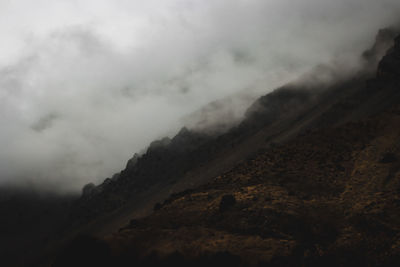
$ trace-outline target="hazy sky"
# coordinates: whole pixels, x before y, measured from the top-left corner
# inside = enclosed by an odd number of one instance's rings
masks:
[[[252,94],[266,93],[319,64],[340,60],[350,64],[367,47],[371,45],[375,34],[379,28],[396,23],[400,14],[400,0],[232,0],[157,0],[35,0],[0,0],[0,183],[35,184],[58,190],[75,190],[90,182],[98,182],[123,168],[126,162],[134,153],[142,150],[155,138],[174,134],[182,125],[180,118],[198,109],[211,101],[245,90]]]

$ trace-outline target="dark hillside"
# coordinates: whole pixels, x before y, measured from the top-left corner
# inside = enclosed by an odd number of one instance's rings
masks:
[[[87,186],[81,199],[75,204],[71,214],[72,225],[84,225],[91,221],[91,231],[110,232],[121,224],[125,224],[133,217],[139,217],[150,213],[154,205],[171,194],[206,183],[216,176],[232,168],[242,160],[255,154],[258,150],[267,148],[274,144],[285,142],[310,129],[341,124],[353,120],[357,120],[378,112],[397,100],[391,95],[399,93],[396,89],[376,90],[381,86],[389,87],[387,80],[382,83],[379,79],[374,79],[378,63],[377,58],[393,45],[394,30],[387,29],[380,31],[372,48],[362,55],[363,70],[345,79],[341,79],[334,83],[303,83],[284,86],[260,98],[248,109],[242,122],[223,134],[208,134],[184,128],[172,139],[166,138],[152,143],[145,154],[134,156],[127,164],[126,169],[106,180],[99,186]],[[325,67],[324,71],[335,77],[335,70]]]
[[[361,72],[350,78],[327,86],[322,89],[289,85],[261,98],[249,109],[243,122],[221,136],[207,136],[184,129],[173,140],[162,140],[145,154],[131,160],[131,165],[112,181],[105,182],[91,193],[82,197],[75,207],[73,215],[79,218],[88,210],[93,209],[99,212],[88,219],[97,221],[109,215],[109,223],[125,216],[126,224],[120,231],[89,242],[87,247],[106,249],[104,262],[111,261],[116,266],[165,266],[169,264],[202,266],[227,264],[238,266],[397,266],[400,262],[400,207],[399,203],[400,147],[400,37],[394,42],[387,42],[388,31],[381,31],[376,42],[384,41],[393,45],[378,65],[373,59],[378,50],[379,44],[364,54],[366,69],[379,68],[373,72]],[[139,219],[134,209],[123,209],[140,200],[152,204],[159,201],[152,213]],[[55,266],[80,263],[83,255],[74,253],[69,247],[60,254]],[[121,197],[120,202],[113,202],[113,196]],[[105,203],[118,203],[110,209]],[[163,202],[163,196],[174,193]],[[172,174],[167,166],[174,166]],[[140,193],[145,187],[148,194]],[[108,212],[117,207],[118,211]]]

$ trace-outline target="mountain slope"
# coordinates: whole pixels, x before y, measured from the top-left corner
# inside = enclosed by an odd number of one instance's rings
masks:
[[[153,180],[161,186],[152,192],[158,197],[147,196],[146,200],[160,198],[173,188],[184,189],[191,185],[195,188],[172,195],[161,204],[156,205],[156,211],[149,216],[133,220],[118,232],[100,240],[92,239],[79,240],[74,244],[105,249],[103,262],[112,261],[114,265],[135,264],[156,265],[171,264],[213,264],[286,266],[395,265],[400,263],[400,179],[400,70],[400,38],[396,38],[395,45],[380,62],[376,79],[362,73],[321,90],[288,86],[259,99],[249,110],[245,120],[226,134],[216,137],[205,136],[184,130],[162,149],[167,149],[181,138],[194,145],[183,151],[177,148],[182,158],[187,159],[186,153],[197,153],[188,162],[187,173],[176,180],[165,189],[166,181]],[[67,266],[72,263],[82,263],[86,258],[75,259],[76,253],[67,249],[59,256],[56,266]],[[109,188],[93,196],[93,200],[104,197]],[[181,158],[176,165],[180,171]],[[131,218],[137,217],[131,209]],[[201,175],[203,169],[210,170]],[[153,153],[150,149],[146,157]]]
[[[120,233],[107,239],[117,255],[134,252],[145,257],[156,251],[162,257],[178,252],[191,260],[212,253],[226,251],[241,258],[245,264],[274,263],[278,265],[292,264],[323,265],[330,263],[334,266],[369,263],[374,266],[399,260],[400,228],[399,175],[400,111],[398,107],[372,119],[358,123],[351,123],[338,127],[309,133],[283,145],[262,153],[238,166],[207,185],[170,198],[151,216],[135,221]],[[228,196],[234,199],[230,205],[223,202]]]
[[[126,169],[96,187],[88,186],[84,189],[85,194],[75,205],[71,215],[73,225],[84,225],[91,222],[90,228],[92,232],[108,233],[120,225],[125,224],[133,217],[140,217],[150,213],[155,203],[163,200],[171,194],[206,183],[215,177],[229,170],[244,159],[255,154],[258,150],[270,147],[273,144],[285,142],[307,130],[356,119],[378,111],[394,99],[375,90],[379,81],[371,81],[366,89],[365,81],[374,77],[377,61],[381,54],[393,44],[393,30],[382,30],[378,35],[376,42],[372,49],[364,53],[363,70],[346,78],[342,78],[334,84],[318,83],[311,84],[303,83],[287,85],[257,100],[248,110],[242,123],[223,134],[215,135],[183,129],[172,139],[166,138],[152,143],[144,155],[135,155],[128,163]],[[321,70],[325,76],[337,77],[334,69],[326,67]],[[317,74],[322,75],[319,68]]]

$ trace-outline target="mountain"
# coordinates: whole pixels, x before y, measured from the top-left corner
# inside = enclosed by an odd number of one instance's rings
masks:
[[[13,229],[21,238],[8,248],[13,259],[23,251],[40,255],[33,266],[149,266],[179,265],[288,266],[311,266],[398,265],[400,261],[399,177],[400,173],[400,38],[398,29],[387,28],[379,31],[373,46],[361,55],[358,69],[344,73],[340,66],[320,65],[303,77],[256,100],[247,110],[242,121],[213,121],[216,128],[205,129],[202,118],[218,111],[221,102],[215,102],[195,115],[199,120],[198,127],[184,128],[173,138],[165,138],[152,142],[145,153],[134,155],[127,163],[125,169],[109,178],[99,185],[89,184],[84,187],[80,198],[68,197],[64,199],[50,197],[42,198],[23,193],[0,199],[0,209],[9,219],[3,228],[3,233]],[[37,236],[28,242],[22,240],[34,236],[29,229],[38,229]],[[10,217],[18,209],[31,211]],[[19,266],[25,266],[32,258],[20,261]],[[229,111],[222,109],[223,118],[229,118]]]
[[[329,74],[336,82],[292,83],[258,99],[247,111],[242,122],[225,133],[216,135],[182,129],[176,137],[153,142],[145,154],[134,156],[128,163],[126,169],[100,185],[87,187],[84,194],[72,209],[71,220],[75,226],[90,224],[90,233],[96,236],[84,235],[78,237],[58,255],[54,266],[84,265],[94,261],[98,264],[118,266],[210,265],[261,266],[396,266],[400,263],[400,100],[400,37],[395,38],[396,29],[380,30],[373,47],[362,55],[363,70],[342,77],[331,67],[320,66],[313,75]],[[117,225],[126,225],[115,232]]]
[[[173,139],[166,138],[152,142],[144,155],[135,154],[128,162],[125,169],[96,186],[90,184],[85,187],[81,199],[76,202],[71,213],[71,220],[75,226],[91,223],[90,229],[96,232],[109,233],[109,229],[114,230],[117,225],[126,224],[134,217],[139,217],[150,214],[154,205],[172,194],[207,183],[217,176],[229,170],[242,161],[261,150],[292,139],[304,131],[346,122],[370,115],[385,107],[390,103],[379,103],[379,97],[387,97],[374,90],[378,81],[374,78],[379,61],[387,50],[392,47],[396,31],[392,29],[382,29],[378,34],[375,42],[371,49],[363,53],[360,61],[361,69],[354,73],[343,75],[335,67],[319,65],[309,76],[301,78],[307,81],[295,82],[282,87],[256,100],[248,109],[241,123],[224,133],[183,128]],[[206,111],[210,109],[216,110],[217,102],[205,108]],[[336,82],[328,82],[318,77],[328,77]],[[388,102],[395,99],[388,97]],[[377,103],[368,103],[373,100]],[[375,104],[375,109],[370,107]]]

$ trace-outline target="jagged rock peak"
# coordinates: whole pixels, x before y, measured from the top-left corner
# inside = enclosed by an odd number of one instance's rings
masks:
[[[139,154],[135,153],[133,157],[132,158],[128,160],[126,167],[126,169],[130,169],[134,167],[137,163],[139,159],[140,155],[139,157]]]
[[[378,77],[382,78],[383,77],[391,78],[396,80],[400,80],[400,35],[395,38],[395,39],[393,48],[389,50],[387,54],[384,56],[379,65],[378,70]]]
[[[368,63],[372,65],[371,68],[376,68],[376,64],[378,64],[381,59],[382,59],[389,49],[393,47],[395,37],[399,34],[399,30],[398,29],[393,27],[389,27],[389,28],[380,29],[375,39],[374,45],[369,49],[362,54],[363,59],[367,61]]]
[[[184,135],[189,133],[189,130],[185,127],[183,127],[179,132],[177,135]]]
[[[168,146],[171,142],[171,139],[168,137],[166,137],[160,140],[157,140],[152,142],[149,147],[148,152],[154,149],[155,149]]]
[[[87,184],[83,187],[82,192],[82,196],[85,197],[92,195],[96,190],[96,186],[92,183],[88,183],[90,184]]]

